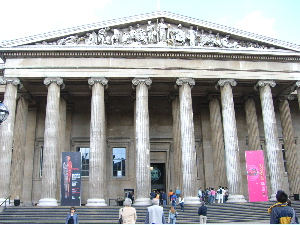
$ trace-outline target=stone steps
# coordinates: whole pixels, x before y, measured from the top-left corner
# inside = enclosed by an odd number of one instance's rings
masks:
[[[274,203],[272,202],[261,202],[259,203],[237,203],[215,204],[207,205],[208,209],[208,223],[257,223],[258,220],[262,223],[268,223],[269,219],[269,215],[266,210]],[[66,216],[69,211],[69,207],[64,206],[52,207],[42,207],[34,206],[30,207],[20,206],[8,206],[0,215],[0,224],[64,224]],[[80,207],[76,207],[79,218],[79,222],[82,224],[116,224],[118,220],[118,212],[121,206],[95,207],[88,207],[82,206]],[[199,223],[199,217],[197,213],[198,206],[186,205],[183,213],[178,206],[177,210],[179,214],[176,223],[179,224],[190,224]],[[137,224],[143,224],[145,219],[147,207],[135,207],[137,211]],[[293,206],[296,211],[300,213],[300,201],[294,201]],[[166,220],[168,216],[169,206],[164,208]]]

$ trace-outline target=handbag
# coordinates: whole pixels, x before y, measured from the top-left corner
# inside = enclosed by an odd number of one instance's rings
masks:
[[[123,222],[122,213],[121,216],[118,221],[118,224],[123,224]],[[123,208],[122,211],[123,213]]]

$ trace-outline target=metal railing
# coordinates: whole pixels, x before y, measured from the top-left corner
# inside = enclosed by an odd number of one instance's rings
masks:
[[[0,207],[4,204],[5,209],[4,207],[5,210],[6,208],[6,203],[8,199],[8,204],[10,204],[10,198],[11,196],[7,197],[0,205]]]

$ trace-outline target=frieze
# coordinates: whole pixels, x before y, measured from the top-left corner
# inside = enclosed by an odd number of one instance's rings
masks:
[[[128,57],[133,58],[167,58],[172,59],[185,58],[196,59],[219,60],[232,60],[261,61],[265,61],[298,62],[300,61],[300,57],[296,56],[291,56],[257,55],[248,55],[229,53],[231,54],[221,53],[196,53],[174,52],[154,52],[150,51],[146,52],[128,51],[103,51],[99,52],[95,51],[71,51],[63,52],[55,51],[52,49],[42,51],[8,52],[4,52],[3,55],[6,58],[41,58],[39,57],[48,58],[59,58],[66,57],[79,58],[83,57],[104,58],[124,58]]]
[[[42,41],[44,42],[34,43],[37,45],[63,45],[67,46],[78,45],[107,46],[139,46],[141,45],[161,47],[166,46],[182,46],[199,47],[230,48],[270,49],[270,47],[247,41],[231,39],[230,34],[225,34],[215,33],[211,30],[204,30],[195,25],[190,25],[189,27],[185,27],[181,24],[175,24],[165,23],[164,18],[160,18],[160,20],[154,21],[149,20],[146,24],[135,24],[135,25],[122,28],[104,27],[81,35],[77,34],[72,35],[50,42]]]

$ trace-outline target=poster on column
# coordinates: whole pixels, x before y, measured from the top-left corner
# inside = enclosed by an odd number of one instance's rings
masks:
[[[246,160],[246,166],[247,174],[248,186],[249,202],[268,201],[267,184],[266,180],[265,167],[263,151],[262,150],[259,150],[255,151],[247,151],[245,152]]]
[[[62,161],[61,182],[61,206],[80,206],[81,204],[81,153],[79,152],[62,152]]]

